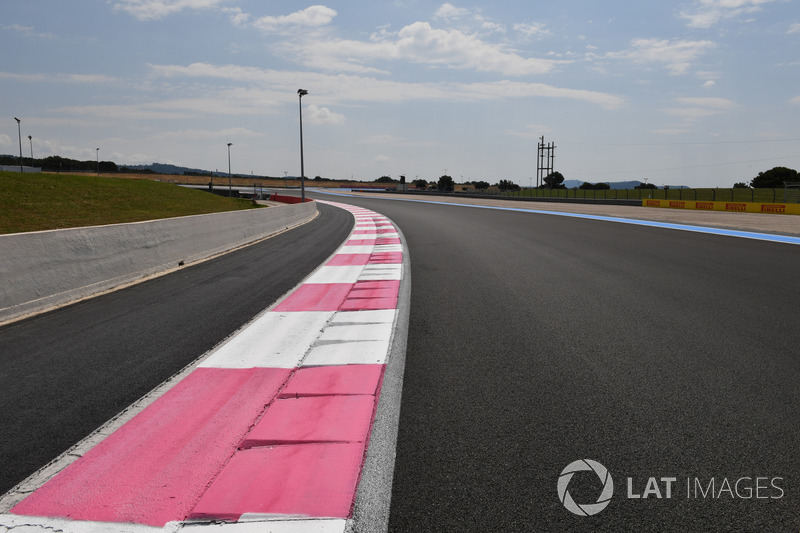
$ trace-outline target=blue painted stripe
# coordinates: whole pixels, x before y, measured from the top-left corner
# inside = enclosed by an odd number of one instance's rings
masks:
[[[800,237],[717,228],[691,225],[616,217],[554,211],[550,211],[511,207],[487,206],[468,204],[459,204],[437,201],[402,198],[387,198],[383,197],[375,199],[433,204],[451,206],[510,211],[561,216],[621,223],[652,227],[694,232],[759,240],[764,241],[800,245]],[[319,189],[313,191],[338,196],[365,198],[362,196],[328,191]]]

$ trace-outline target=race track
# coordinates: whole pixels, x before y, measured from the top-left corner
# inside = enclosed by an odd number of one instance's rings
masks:
[[[389,531],[797,531],[800,526],[800,426],[800,378],[798,317],[800,248],[796,245],[546,214],[371,198],[313,195],[368,208],[389,217],[403,233],[410,257],[412,288],[405,369]],[[332,253],[352,228],[352,216],[341,210],[322,205],[319,220],[262,243],[168,276],[0,329],[0,350],[4,355],[2,421],[2,488],[6,490],[216,344],[277,299]]]
[[[2,357],[0,408],[0,454],[3,458],[0,470],[0,493],[4,493],[209,350],[298,284],[339,246],[353,227],[353,217],[345,211],[322,205],[317,220],[259,243],[156,279],[0,328],[0,353]]]
[[[408,242],[412,268],[412,306],[389,531],[714,531],[797,530],[800,525],[800,464],[798,454],[800,405],[797,319],[799,246],[551,215],[349,197],[341,200],[384,213],[401,228]],[[562,469],[580,458],[602,463],[614,479],[614,494],[607,508],[593,516],[575,516],[562,505],[557,486]],[[596,503],[603,485],[592,471],[578,473],[568,489],[575,503]]]

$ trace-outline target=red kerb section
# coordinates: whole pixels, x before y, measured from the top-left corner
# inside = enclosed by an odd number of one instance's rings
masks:
[[[237,450],[238,445],[292,372],[284,369],[247,369],[241,370],[198,368],[155,402],[14,508],[12,512],[20,515],[62,517],[78,520],[147,524],[160,527],[171,521],[183,520],[225,464]]]

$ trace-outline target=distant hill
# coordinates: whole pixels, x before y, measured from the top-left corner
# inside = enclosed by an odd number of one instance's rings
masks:
[[[631,189],[642,184],[642,182],[638,181],[609,182],[607,181],[599,181],[605,183],[609,183],[611,189]],[[568,188],[579,188],[582,184],[587,182],[581,180],[565,180],[564,185]],[[599,183],[596,181],[594,182],[588,182],[591,183]]]
[[[186,167],[169,164],[157,163],[152,163],[148,165],[120,165],[120,167],[129,171],[151,171],[157,174],[174,175],[210,175],[212,171]],[[268,176],[256,176],[252,174],[241,174],[233,173],[232,177],[263,178],[271,178]],[[227,172],[221,171],[216,171],[215,176],[227,176]]]
[[[614,190],[627,189],[632,189],[643,184],[642,181],[635,180],[631,181],[612,182],[604,181],[601,182],[610,184],[610,189]],[[578,188],[585,182],[581,180],[565,180],[564,185],[568,188]],[[681,185],[668,185],[666,186],[672,189],[688,189],[689,187]],[[588,183],[599,183],[597,181]],[[659,185],[658,188],[662,188]]]
[[[211,171],[178,166],[170,164],[156,163],[152,163],[148,165],[120,165],[120,167],[132,170],[148,170],[160,174],[167,174],[182,175],[187,173],[194,174],[210,174]]]

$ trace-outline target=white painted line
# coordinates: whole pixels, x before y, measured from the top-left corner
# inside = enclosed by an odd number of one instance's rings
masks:
[[[403,251],[402,244],[397,244],[375,245],[374,250],[375,253],[382,252],[399,252]]]
[[[372,310],[337,312],[331,321],[331,324],[352,323],[372,323],[381,324],[386,323],[393,324],[397,313],[396,309],[388,309],[384,310]]]
[[[342,246],[336,254],[372,254],[375,250],[376,246],[372,245],[350,245],[346,246]]]
[[[374,281],[379,280],[383,281],[388,280],[402,280],[402,264],[379,264],[377,265],[366,265],[362,272],[358,278],[358,281]]]
[[[393,324],[388,323],[382,324],[360,324],[356,325],[348,324],[336,325],[338,324],[332,324],[327,327],[319,338],[317,342],[330,341],[388,341],[391,337],[393,329]]]
[[[314,344],[335,312],[301,312],[283,313],[267,312],[222,346],[198,366],[217,368],[293,368],[298,367],[310,346]]]
[[[0,514],[0,532],[15,531],[22,533],[40,533],[57,531],[61,532],[78,533],[168,533],[177,532],[182,525],[178,522],[169,522],[163,528],[127,523],[117,523],[82,521],[74,521],[64,518],[56,518],[34,517],[9,514]]]
[[[355,283],[360,277],[366,265],[356,265],[354,266],[324,266],[320,268],[303,283],[306,284],[319,284],[342,283]]]
[[[255,521],[250,515],[244,514],[238,523],[215,523],[211,524],[201,523],[184,525],[181,531],[185,531],[201,533],[209,532],[228,533],[341,533],[345,531],[347,521],[343,519],[312,519]]]
[[[399,238],[399,234],[396,232],[391,233],[379,233],[357,234],[351,235],[351,239],[358,240],[367,239],[390,238]]]
[[[303,366],[345,365],[354,364],[385,364],[389,346],[389,340],[382,341],[340,342],[329,344],[324,344],[313,347],[304,360]]]

